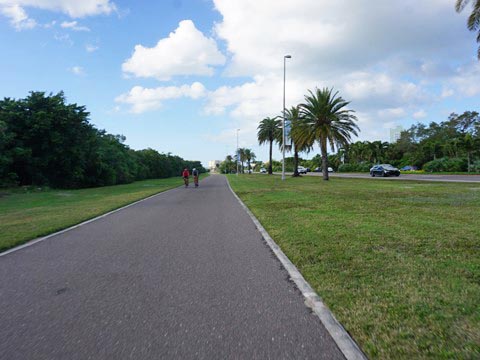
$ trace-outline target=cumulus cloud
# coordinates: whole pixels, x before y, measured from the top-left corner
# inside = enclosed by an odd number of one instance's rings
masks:
[[[301,102],[308,89],[334,87],[344,99],[351,102],[349,107],[357,111],[361,139],[388,138],[388,124],[428,117],[422,108],[429,107],[444,96],[456,93],[472,96],[480,91],[480,73],[471,63],[460,70],[455,68],[472,54],[472,40],[465,27],[466,14],[456,14],[451,0],[437,0],[390,2],[382,0],[333,1],[325,0],[277,0],[274,7],[268,0],[246,0],[234,2],[227,0],[214,0],[215,7],[223,18],[213,27],[217,38],[225,42],[230,58],[223,73],[227,76],[246,76],[252,79],[239,86],[223,86],[209,93],[205,108],[206,114],[230,114],[230,122],[253,129],[264,116],[274,116],[280,113],[282,104],[283,72],[283,55],[290,54],[293,58],[287,62],[287,107]]]
[[[17,30],[30,29],[36,26],[36,21],[27,15],[25,8],[32,8],[60,12],[74,18],[80,18],[88,16],[103,14],[109,14],[117,10],[115,3],[108,0],[21,0],[0,0],[0,13],[9,18],[11,23]]]
[[[10,24],[18,31],[26,29],[31,29],[37,25],[34,19],[29,18],[24,9],[17,4],[2,4],[0,1],[0,13],[10,19]]]
[[[217,35],[226,41],[229,50],[233,56],[229,71],[233,75],[248,75],[281,68],[283,54],[292,53],[298,66],[306,72],[319,71],[338,72],[362,69],[386,61],[400,57],[407,61],[430,58],[432,49],[436,50],[437,54],[448,55],[457,50],[465,50],[468,46],[467,38],[457,35],[465,33],[464,23],[459,15],[455,13],[451,0],[425,0],[420,3],[415,0],[407,0],[400,2],[386,2],[382,0],[333,1],[325,0],[298,0],[294,2],[287,0],[279,0],[271,7],[271,2],[263,0],[246,0],[234,2],[227,0],[214,0],[215,6],[224,19],[215,26]]]
[[[404,108],[398,107],[399,108],[394,108],[382,109],[378,111],[378,114],[380,118],[397,118],[404,117],[406,114],[406,112]]]
[[[421,119],[426,117],[427,115],[426,110],[425,112],[422,108],[422,110],[417,111],[413,113],[413,118],[416,119]]]
[[[254,81],[243,84],[239,86],[223,86],[209,93],[207,105],[205,107],[205,113],[216,115],[224,114],[227,110],[231,110],[232,114],[239,117],[246,116],[252,116],[256,117],[266,115],[272,108],[276,108],[275,99],[281,95],[279,87],[272,84],[278,85],[280,78],[257,76]],[[272,92],[266,92],[268,88]]]
[[[122,70],[127,74],[131,74],[137,77],[151,77],[160,80],[168,80],[172,77],[178,75],[212,75],[214,72],[213,66],[225,64],[225,56],[218,50],[217,45],[214,39],[205,37],[195,26],[191,20],[185,20],[180,22],[178,28],[166,38],[162,39],[152,48],[145,47],[141,45],[136,45],[132,56],[123,63]]]
[[[432,95],[420,85],[410,81],[403,81],[395,78],[384,73],[369,72],[354,72],[339,78],[339,86],[342,90],[343,97],[354,102],[363,109],[386,108],[397,108],[402,106],[429,103],[432,99]]]
[[[90,29],[89,28],[84,26],[80,26],[77,21],[70,21],[72,22],[63,21],[60,26],[63,28],[70,29],[74,31],[90,31]]]
[[[455,92],[463,96],[470,97],[477,96],[480,92],[480,64],[477,62],[474,63],[470,63],[456,69],[456,73],[450,80],[449,86],[455,88],[455,91],[450,88],[444,89],[443,96],[452,96]]]
[[[183,97],[194,99],[198,99],[206,95],[206,90],[202,83],[195,82],[190,85],[184,85],[179,87],[175,86],[171,86],[152,88],[146,88],[139,86],[135,86],[127,93],[118,96],[115,100],[118,103],[130,105],[130,111],[137,114],[157,109],[161,107],[164,100],[173,99],[177,99]]]
[[[104,14],[109,14],[117,9],[115,4],[109,0],[80,0],[82,1],[74,0],[0,0],[0,6],[10,6],[15,5],[24,8],[30,7],[40,9],[60,12],[68,15],[73,18],[78,18],[95,15]]]
[[[359,122],[362,131],[361,136],[377,134],[386,122],[407,117],[408,112],[412,112],[421,104],[429,103],[433,100],[430,95],[418,86],[408,81],[398,81],[384,74],[378,74],[367,72],[349,74],[326,81],[318,80],[314,78],[287,78],[286,104],[287,108],[304,102],[304,97],[308,90],[314,91],[317,86],[321,88],[327,84],[339,91],[339,95],[350,102],[348,108],[356,110],[359,119],[363,116],[367,117],[368,121]],[[266,116],[275,116],[281,114],[283,94],[283,78],[275,73],[265,76],[255,75],[252,81],[236,86],[223,86],[208,93],[207,100],[204,110],[207,115],[221,115],[228,114],[235,124],[241,124],[242,128],[248,129],[247,133],[253,137],[259,121]],[[369,129],[370,125],[376,129]]]

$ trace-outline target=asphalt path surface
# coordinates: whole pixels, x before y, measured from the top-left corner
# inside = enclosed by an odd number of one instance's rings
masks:
[[[309,359],[343,359],[342,354],[317,317],[305,306],[303,297],[289,279],[288,275],[266,245],[251,220],[231,193],[223,176],[211,176],[200,182],[200,188],[179,188],[166,192],[125,209],[30,246],[0,257],[0,359],[281,359],[296,358]]]

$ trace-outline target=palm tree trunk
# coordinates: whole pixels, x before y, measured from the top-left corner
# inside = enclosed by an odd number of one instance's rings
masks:
[[[298,169],[298,150],[297,152],[295,148],[294,157],[294,173],[293,175],[294,177],[299,176]]]
[[[269,161],[268,174],[272,175],[273,171],[272,170],[272,154],[273,140],[270,141],[269,156]]]
[[[322,164],[323,180],[329,180],[328,168],[327,147],[327,139],[325,138],[321,138],[320,141],[320,146],[322,157]]]

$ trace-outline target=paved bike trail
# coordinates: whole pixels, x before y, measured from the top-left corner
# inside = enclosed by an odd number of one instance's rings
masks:
[[[125,209],[25,248],[0,257],[0,359],[239,359],[286,359],[290,358],[315,359],[342,359],[343,356],[319,320],[305,305],[301,294],[288,279],[288,275],[266,245],[251,220],[231,193],[223,176],[211,176],[200,182],[200,188],[179,188],[166,192]]]

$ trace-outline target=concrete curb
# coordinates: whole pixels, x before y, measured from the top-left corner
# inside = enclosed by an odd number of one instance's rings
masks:
[[[174,188],[162,191],[124,206],[111,211],[80,223],[72,226],[51,234],[35,239],[29,241],[23,244],[12,248],[1,253],[0,252],[0,257],[5,256],[9,254],[38,243],[53,237],[69,231],[97,220],[110,215],[117,212],[134,205],[160,195],[168,191],[174,190],[179,187]]]
[[[232,189],[228,180],[226,178],[229,189],[250,217],[268,245],[277,257],[289,274],[292,280],[300,290],[305,298],[306,305],[312,309],[318,317],[341,351],[347,360],[366,360],[367,358],[352,338],[338,321],[316,293],[303,277],[299,271],[283,252],[270,236],[254,215]]]

